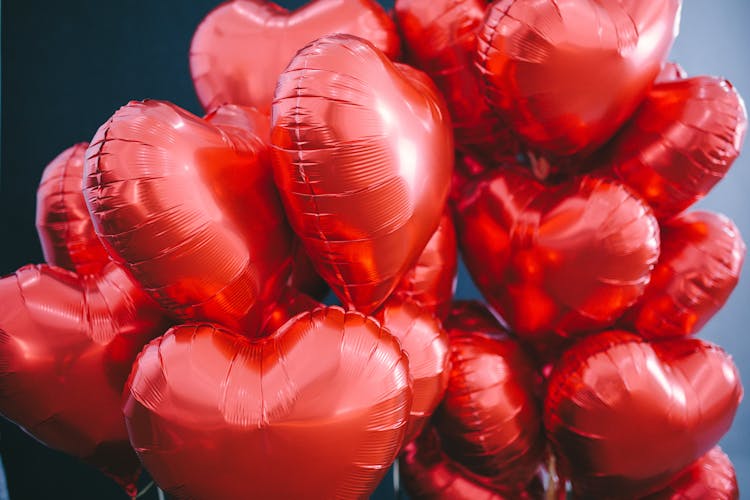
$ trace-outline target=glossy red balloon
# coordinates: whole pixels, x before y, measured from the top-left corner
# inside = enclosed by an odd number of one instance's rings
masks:
[[[438,317],[443,317],[449,309],[456,285],[457,263],[457,248],[455,228],[450,211],[446,211],[441,218],[439,226],[417,260],[404,275],[391,296],[401,299],[415,302],[424,308],[435,312]]]
[[[485,82],[486,93],[491,103],[530,145],[553,154],[562,156],[592,151],[607,141],[628,118],[643,99],[660,71],[678,30],[681,0],[646,1],[636,0],[559,0],[550,2],[534,0],[496,0],[488,9],[477,47],[477,64]]]
[[[401,481],[412,500],[523,500],[544,498],[543,484],[536,480],[526,490],[508,495],[473,481],[453,462],[442,452],[439,439],[433,429],[428,428],[419,438],[406,446],[399,458],[399,469]]]
[[[360,314],[332,306],[301,315],[269,338],[253,341],[209,324],[178,326],[147,346],[137,360],[127,386],[124,410],[131,443],[158,486],[177,498],[209,499],[294,499],[365,498],[374,490],[400,449],[412,401],[407,360],[396,339],[375,321]]]
[[[84,193],[97,233],[115,260],[124,264],[150,295],[163,306],[181,317],[219,321],[224,325],[254,334],[260,326],[264,307],[271,305],[278,296],[289,272],[292,235],[273,184],[267,144],[263,139],[266,117],[248,108],[224,106],[203,120],[166,101],[130,102],[119,110],[99,129],[88,150],[85,170]]]
[[[649,339],[685,336],[698,332],[724,304],[737,284],[744,261],[746,248],[738,229],[732,221],[723,215],[709,212],[696,211],[682,214],[664,223],[661,228],[661,254],[644,295],[625,316],[623,324]]]
[[[735,471],[731,461],[723,451],[717,446],[690,466],[665,488],[644,498],[643,500],[735,500],[739,499],[739,491]]]
[[[412,379],[413,399],[404,444],[412,441],[420,432],[443,398],[447,386],[450,369],[449,340],[440,323],[431,312],[414,303],[401,301],[397,299],[390,299],[378,312],[376,317],[387,330],[398,339],[409,360],[409,372]]]
[[[466,188],[457,205],[457,223],[464,261],[480,291],[516,334],[536,344],[553,342],[556,336],[572,336],[611,324],[642,295],[659,253],[659,231],[657,222],[646,205],[619,183],[584,176],[557,187],[545,187],[519,168],[505,168],[491,173]]]
[[[477,32],[483,23],[487,2],[483,0],[396,0],[394,12],[410,56],[410,61],[429,75],[443,94],[453,121],[456,145],[460,149],[496,161],[515,157],[518,147],[517,142],[510,129],[490,107],[484,97],[480,76],[474,65],[474,56],[477,44]]]
[[[37,192],[36,225],[45,259],[47,263],[84,275],[98,273],[110,260],[108,254],[96,235],[82,192],[82,183],[85,152],[88,147],[88,143],[78,143],[59,154],[45,169]]]
[[[332,33],[347,33],[367,39],[393,59],[399,54],[400,44],[395,24],[375,0],[314,0],[294,12],[290,12],[274,3],[263,0],[232,0],[222,4],[206,16],[194,34],[190,50],[190,67],[197,94],[205,110],[209,110],[226,103],[253,106],[267,113],[270,109],[277,79],[297,51],[316,39]]]
[[[140,465],[129,444],[121,409],[121,394],[134,359],[146,342],[164,331],[167,325],[158,307],[119,266],[110,262],[99,274],[80,276],[62,269],[44,265],[23,267],[14,274],[0,280],[0,412],[47,446],[83,459],[99,468],[133,494]]]
[[[634,498],[666,486],[686,467],[711,449],[730,427],[743,393],[739,375],[729,355],[716,346],[696,339],[682,339],[649,343],[635,335],[621,331],[610,331],[586,338],[565,353],[549,378],[544,417],[547,434],[556,452],[561,467],[572,480],[575,494],[588,498],[602,498],[613,492],[624,498]]]
[[[598,156],[597,162],[604,166],[602,172],[622,181],[649,203],[660,220],[665,220],[680,212],[705,195],[722,179],[740,152],[747,127],[747,116],[742,99],[728,81],[712,77],[697,77],[692,79],[671,81],[656,85],[631,119],[608,146]]]
[[[445,325],[450,337],[451,372],[445,396],[433,419],[445,453],[476,481],[510,494],[522,491],[534,476],[542,463],[546,447],[542,426],[541,405],[536,396],[537,377],[531,361],[518,343],[503,333],[502,327],[495,321],[487,336],[488,316],[485,311],[475,315],[471,308],[458,305],[446,320]]]
[[[372,312],[385,300],[421,253],[438,226],[448,194],[453,163],[453,145],[450,120],[441,97],[425,75],[407,66],[394,64],[370,42],[351,36],[335,35],[317,40],[300,51],[280,78],[273,105],[272,132],[275,178],[292,226],[302,241],[317,270],[344,303],[366,313]]]

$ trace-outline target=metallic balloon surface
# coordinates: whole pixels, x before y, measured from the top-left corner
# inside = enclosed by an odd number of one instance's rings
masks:
[[[141,465],[130,447],[121,409],[121,395],[133,361],[145,343],[165,330],[167,325],[158,307],[117,264],[109,263],[99,274],[80,276],[63,269],[44,265],[24,267],[0,281],[0,412],[47,446],[80,458],[96,466],[132,492]]]
[[[686,79],[688,75],[684,68],[677,63],[673,62],[666,62],[661,71],[657,77],[654,83],[656,84],[669,82],[674,81],[682,80]]]
[[[307,46],[297,54],[280,78],[273,105],[272,134],[275,179],[293,228],[302,241],[317,270],[345,304],[369,314],[385,300],[420,254],[438,226],[449,190],[454,155],[450,119],[439,93],[424,74],[405,65],[396,65],[369,42],[349,35],[335,35],[322,38]]]
[[[507,126],[485,100],[480,76],[474,65],[474,56],[477,44],[477,32],[483,23],[487,2],[483,0],[396,0],[394,12],[411,61],[431,77],[444,96],[453,121],[456,145],[459,149],[497,161],[515,156],[518,147],[517,141]]]
[[[466,188],[457,205],[457,224],[464,260],[480,291],[516,334],[536,344],[554,341],[554,335],[566,337],[611,324],[642,295],[659,253],[659,231],[657,222],[647,205],[619,183],[585,176],[556,187],[545,187],[518,168],[504,168],[492,172]]]
[[[206,16],[194,34],[190,50],[190,67],[197,94],[204,109],[209,110],[226,103],[254,106],[266,113],[270,110],[277,79],[297,51],[309,43],[325,35],[336,33],[347,33],[367,39],[393,59],[399,54],[400,43],[395,24],[375,0],[314,0],[294,12],[290,12],[274,3],[263,0],[232,0],[222,4]]]
[[[399,340],[402,348],[408,357],[410,374],[412,379],[413,401],[404,441],[408,443],[416,437],[431,416],[442,399],[445,392],[450,371],[449,339],[447,334],[432,313],[411,302],[403,302],[397,299],[389,299],[375,316],[387,330]]]
[[[445,396],[433,419],[445,453],[465,470],[474,480],[509,493],[523,491],[539,469],[546,447],[542,426],[541,405],[536,393],[537,376],[531,361],[518,343],[502,332],[502,328],[496,321],[487,336],[488,316],[483,312],[474,316],[472,308],[458,304],[446,320],[445,325],[450,337],[451,372]],[[462,316],[454,317],[455,312]]]
[[[279,329],[287,322],[299,314],[310,311],[322,306],[320,302],[292,287],[286,287],[275,304],[266,315],[263,327],[260,332],[259,337],[263,337],[271,335]],[[247,336],[253,337],[251,334]]]
[[[124,264],[149,294],[163,306],[182,318],[218,321],[227,326],[252,333],[260,326],[264,308],[276,299],[286,281],[290,267],[292,234],[288,227],[273,183],[267,144],[261,138],[268,118],[249,108],[227,106],[220,108],[203,120],[166,101],[132,102],[118,110],[97,132],[87,153],[84,193],[97,233],[115,260]]]
[[[685,80],[675,80],[657,84],[649,93],[632,118],[597,157],[597,163],[603,164],[603,173],[610,175],[628,185],[650,204],[659,220],[665,220],[685,209],[709,192],[724,176],[739,154],[747,129],[747,116],[743,100],[728,81],[711,77],[697,77]]]
[[[734,467],[728,456],[722,450],[717,446],[691,465],[665,488],[644,498],[643,500],[735,500],[739,499],[739,491]]]
[[[643,297],[624,316],[623,325],[634,328],[642,336],[650,339],[685,336],[698,332],[713,315],[720,310],[737,284],[744,261],[746,248],[738,229],[732,221],[725,216],[710,212],[697,211],[680,214],[661,225],[661,253]]]
[[[521,500],[544,498],[542,485],[535,484],[522,492],[515,492],[509,496],[486,486],[473,481],[453,462],[442,452],[439,439],[434,430],[429,427],[419,438],[406,446],[399,458],[399,469],[401,481],[410,498],[417,500]]]
[[[300,241],[295,240],[292,255],[292,270],[287,283],[288,285],[317,300],[323,300],[330,289],[328,285],[322,277],[316,272],[313,264],[306,252],[304,247]]]
[[[360,314],[332,306],[299,316],[269,338],[254,341],[208,324],[178,326],[147,346],[137,360],[127,386],[124,410],[131,443],[157,484],[173,497],[197,499],[294,498],[317,499],[364,499],[373,491],[400,450],[411,403],[408,361],[395,338],[374,321]]]
[[[82,191],[83,168],[87,143],[78,143],[59,154],[45,169],[37,192],[36,225],[45,259],[47,263],[84,275],[97,273],[111,260],[95,233]]]
[[[548,437],[552,443],[562,468],[572,480],[574,492],[586,498],[601,498],[614,491],[624,498],[633,498],[664,487],[686,467],[709,451],[730,427],[743,393],[739,375],[729,355],[717,346],[695,339],[668,340],[650,343],[635,335],[622,331],[609,331],[586,338],[567,351],[559,361],[548,382],[544,419]]]
[[[644,1],[638,0],[560,0],[549,2],[534,0],[496,0],[488,9],[477,47],[477,64],[484,79],[488,98],[512,126],[530,145],[556,155],[566,155],[589,152],[606,142],[628,118],[645,96],[657,76],[678,32],[681,0]]]
[[[455,228],[450,211],[446,211],[443,215],[437,229],[417,260],[404,275],[391,296],[416,302],[424,308],[434,311],[438,317],[442,317],[447,313],[454,294],[458,264],[457,247]]]

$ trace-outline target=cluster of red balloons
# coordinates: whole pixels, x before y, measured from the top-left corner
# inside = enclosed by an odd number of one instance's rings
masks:
[[[688,78],[679,67],[665,62],[679,24],[680,1],[397,0],[392,18],[373,0],[316,0],[292,13],[264,0],[231,0],[208,14],[194,35],[190,55],[193,80],[207,116],[200,118],[166,101],[131,102],[114,113],[88,143],[67,149],[46,168],[38,191],[37,224],[47,265],[26,266],[0,283],[0,412],[49,446],[82,458],[120,482],[132,496],[141,463],[161,488],[177,498],[360,498],[369,496],[399,454],[403,483],[413,499],[565,498],[567,483],[580,498],[737,498],[735,470],[716,444],[730,426],[743,392],[736,366],[722,348],[692,337],[722,306],[737,283],[746,249],[735,225],[722,214],[683,211],[713,188],[739,154],[746,129],[745,104],[729,83],[714,77]],[[478,302],[453,301],[459,245],[469,271],[494,313]],[[321,305],[329,286],[345,307]]]

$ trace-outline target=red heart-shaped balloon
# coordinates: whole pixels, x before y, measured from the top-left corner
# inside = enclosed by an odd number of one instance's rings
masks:
[[[444,398],[433,419],[445,453],[476,481],[507,493],[520,492],[527,486],[539,468],[545,451],[545,441],[542,428],[541,406],[536,393],[537,376],[531,361],[518,343],[507,336],[503,328],[485,311],[476,312],[477,304],[456,303],[446,319],[445,327],[450,337],[451,372]]]
[[[389,299],[379,311],[376,317],[399,341],[409,360],[409,372],[412,379],[413,400],[404,443],[412,441],[420,432],[443,398],[448,382],[450,363],[448,336],[432,313],[411,302],[403,302],[398,299]]]
[[[739,499],[739,491],[734,468],[730,460],[717,445],[705,455],[691,465],[665,488],[642,499],[645,500],[735,500]]]
[[[124,410],[131,443],[155,481],[170,494],[180,498],[211,499],[269,498],[342,499],[365,498],[373,491],[400,450],[411,403],[408,361],[397,340],[372,319],[331,306],[298,317],[269,338],[253,341],[211,325],[178,326],[146,347],[136,362],[127,386]]]
[[[678,31],[681,0],[644,1],[636,0],[561,0],[549,2],[534,0],[497,0],[488,9],[477,47],[477,64],[484,78],[488,98],[515,130],[532,146],[563,156],[590,151],[607,141],[628,118],[645,96],[659,72]]]
[[[585,338],[565,353],[549,377],[544,416],[546,429],[562,467],[572,480],[575,492],[587,498],[604,498],[614,493],[620,498],[634,498],[666,486],[677,474],[712,448],[730,427],[743,393],[739,375],[729,356],[717,346],[695,339],[683,339],[650,343],[635,335],[622,331],[611,331]]]
[[[514,492],[510,496],[473,481],[454,463],[442,452],[440,441],[433,428],[427,428],[418,439],[407,445],[399,458],[399,469],[401,481],[410,498],[417,500],[522,500],[536,499],[540,500],[544,498],[544,485],[538,475],[524,491]]]
[[[231,106],[223,107],[203,120],[165,101],[130,102],[119,110],[97,132],[88,150],[85,171],[84,192],[96,231],[115,260],[124,264],[149,294],[163,306],[181,317],[213,320],[254,334],[260,325],[264,308],[277,298],[288,275],[292,237],[273,184],[267,144],[262,140],[265,117],[250,109]]]
[[[657,77],[654,83],[657,84],[669,82],[686,79],[688,76],[686,71],[678,63],[670,62],[666,62],[661,71]]]
[[[197,94],[205,110],[209,110],[226,103],[254,106],[264,112],[269,112],[277,79],[296,52],[309,43],[325,35],[336,33],[347,33],[367,39],[393,59],[399,54],[400,44],[394,23],[379,4],[373,0],[314,0],[298,10],[290,12],[272,2],[261,0],[233,0],[222,4],[206,16],[194,34],[190,50],[190,67]]]
[[[130,447],[121,409],[121,394],[136,355],[147,341],[164,331],[166,324],[159,308],[117,264],[110,263],[97,275],[79,276],[60,268],[45,266],[27,266],[0,281],[0,412],[47,446],[78,457],[98,467],[133,494],[140,463]]]
[[[491,108],[484,97],[480,76],[474,65],[474,56],[477,44],[477,33],[484,19],[487,2],[483,0],[396,0],[394,12],[412,62],[431,77],[444,96],[453,121],[456,145],[459,149],[496,161],[515,157],[518,148],[517,143],[509,128]]]
[[[455,227],[449,210],[442,217],[437,229],[414,264],[404,275],[391,296],[402,300],[415,302],[424,308],[435,312],[438,317],[444,317],[450,307],[456,285],[457,261],[457,249]]]
[[[87,143],[79,143],[65,150],[52,161],[45,169],[37,192],[36,225],[46,263],[84,275],[97,273],[110,261],[109,256],[95,233],[82,191],[83,170]]]
[[[403,275],[419,256],[437,228],[449,189],[454,155],[450,120],[439,93],[424,74],[404,65],[395,65],[371,43],[349,35],[335,35],[319,39],[299,52],[281,76],[274,99],[272,136],[275,178],[291,223],[320,274],[344,303],[366,313],[374,311],[391,293]]]
[[[558,187],[545,187],[518,168],[505,168],[490,173],[467,187],[457,205],[457,222],[463,255],[468,269],[481,292],[514,332],[537,345],[555,341],[554,334],[565,337],[611,324],[642,295],[659,253],[659,231],[657,223],[646,204],[619,183],[590,177],[581,177]]]
[[[722,179],[740,152],[747,127],[747,117],[743,101],[728,81],[710,77],[697,77],[685,80],[675,80],[657,84],[649,93],[632,118],[597,157],[596,163],[604,166],[602,173],[612,176],[629,186],[650,204],[659,220],[665,220],[680,212],[705,195]]]
[[[713,315],[720,310],[737,284],[744,260],[746,248],[738,229],[732,221],[723,215],[707,212],[698,211],[679,215],[661,226],[661,253],[643,297],[624,316],[622,325],[633,328],[644,337],[652,339],[690,335],[700,330]]]

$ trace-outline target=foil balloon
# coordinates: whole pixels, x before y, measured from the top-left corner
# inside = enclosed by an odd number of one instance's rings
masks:
[[[314,0],[294,12],[290,12],[272,2],[261,0],[232,0],[222,4],[206,16],[194,34],[190,50],[190,67],[197,94],[204,109],[209,110],[226,103],[253,106],[266,113],[270,110],[277,79],[297,51],[309,43],[325,35],[336,33],[347,33],[367,39],[392,59],[399,55],[400,43],[395,24],[375,0]]]
[[[544,458],[545,446],[540,403],[536,398],[537,377],[531,361],[518,343],[503,333],[502,327],[496,323],[487,325],[489,317],[485,311],[474,316],[472,308],[459,304],[445,321],[450,338],[451,371],[445,396],[432,421],[441,439],[443,449],[473,480],[510,494],[522,491],[535,475]],[[492,327],[488,336],[486,326]]]
[[[450,363],[448,336],[432,313],[411,302],[404,302],[391,298],[378,312],[376,317],[389,332],[397,338],[408,357],[410,375],[412,379],[413,399],[404,442],[408,443],[418,435],[442,399],[448,382]]]
[[[411,61],[431,77],[444,96],[454,127],[456,146],[461,150],[496,161],[515,157],[518,147],[517,142],[509,128],[491,108],[484,98],[480,76],[474,65],[474,55],[477,44],[477,31],[483,23],[487,2],[483,0],[396,0],[394,12]]]
[[[307,312],[322,306],[321,303],[293,287],[286,287],[272,309],[267,314],[264,320],[264,325],[260,332],[260,337],[264,337],[269,336],[281,328],[286,323],[297,315]]]
[[[301,315],[268,338],[254,341],[208,324],[178,326],[147,346],[136,361],[126,391],[124,409],[130,440],[150,474],[161,488],[176,498],[209,499],[271,498],[340,499],[366,498],[384,476],[401,447],[411,402],[408,362],[396,339],[371,318],[332,306]]]
[[[203,120],[169,103],[158,101],[132,102],[118,110],[97,132],[88,150],[85,169],[84,192],[96,231],[115,260],[121,263],[160,304],[182,318],[209,319],[253,334],[260,327],[264,307],[272,306],[287,278],[291,261],[291,235],[273,184],[267,145],[255,131],[263,131],[265,117],[250,109],[233,106],[223,107]]]
[[[722,179],[739,154],[747,128],[747,116],[742,99],[728,81],[710,77],[698,77],[672,81],[656,84],[632,118],[598,157],[604,173],[620,180],[635,191],[650,204],[659,220],[665,220],[680,212],[705,195]]]
[[[568,0],[549,2],[533,0],[498,0],[489,6],[484,24],[479,33],[476,62],[484,80],[487,97],[513,128],[529,145],[557,156],[587,153],[606,142],[628,118],[643,99],[660,71],[678,31],[681,0],[667,0],[653,2],[633,0],[612,1]]]
[[[603,498],[613,491],[623,498],[635,498],[667,486],[681,471],[710,450],[730,427],[743,393],[739,375],[729,355],[715,345],[695,339],[680,339],[649,343],[637,336],[623,331],[609,331],[583,339],[563,355],[548,381],[544,418],[546,430],[562,468],[572,480],[574,493],[586,498]]]
[[[391,296],[401,300],[412,301],[417,303],[424,308],[435,312],[438,317],[443,317],[449,309],[456,285],[457,264],[457,249],[455,229],[450,211],[446,211],[443,215],[437,229],[414,264],[404,275]]]
[[[648,206],[619,183],[585,176],[555,187],[545,187],[518,168],[505,168],[486,175],[467,187],[457,205],[457,223],[462,252],[468,269],[482,294],[507,323],[513,332],[536,345],[553,343],[561,337],[569,337],[614,323],[643,293],[659,254],[659,227]]]
[[[130,447],[121,409],[121,394],[134,359],[145,343],[165,330],[166,324],[158,307],[118,265],[111,263],[103,268],[100,274],[80,276],[59,268],[44,265],[23,267],[14,274],[0,279],[0,382],[0,412],[47,446],[80,458],[96,466],[123,486],[133,496],[136,492],[135,481],[140,469],[139,461]]]
[[[737,284],[744,260],[746,248],[738,229],[732,221],[723,215],[707,212],[698,211],[678,215],[661,226],[661,254],[643,297],[625,315],[622,323],[647,338],[651,339],[692,335],[700,330],[711,317],[722,308]]]
[[[527,500],[544,498],[543,484],[535,480],[525,491],[515,492],[510,496],[473,481],[454,463],[442,452],[439,438],[433,429],[428,428],[419,438],[406,446],[399,458],[400,479],[412,500]]]
[[[389,295],[423,250],[438,226],[449,190],[453,160],[453,144],[449,116],[438,92],[423,73],[403,65],[395,65],[371,43],[349,35],[334,35],[319,39],[300,51],[280,78],[273,105],[272,136],[275,179],[292,226],[304,245],[317,270],[345,305],[352,306],[365,313],[373,312]]]
[[[78,143],[59,154],[45,169],[37,192],[36,225],[46,263],[84,275],[97,273],[111,260],[95,233],[82,191],[82,183],[85,154],[88,143]]]
[[[731,461],[720,447],[716,446],[705,455],[692,464],[664,489],[647,496],[642,500],[701,500],[705,499],[720,500],[739,500],[739,491],[735,471]]]

